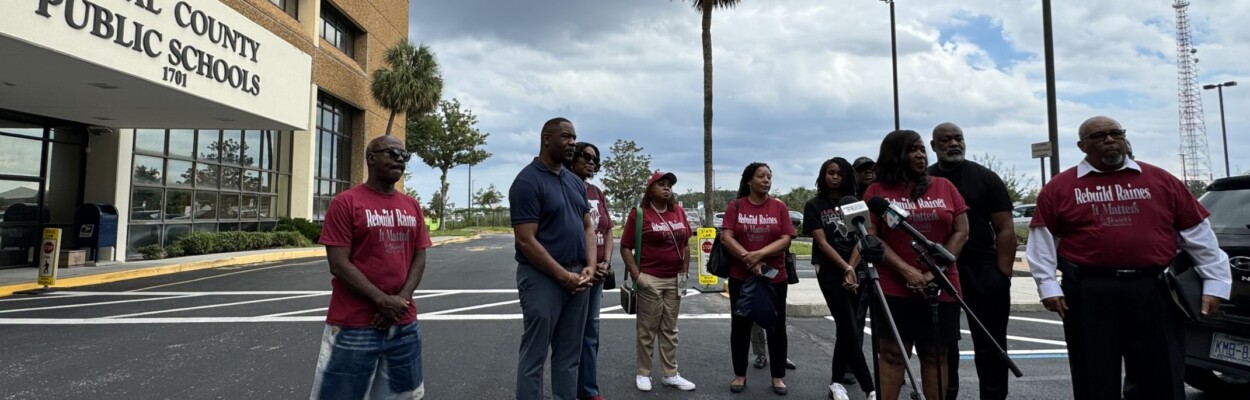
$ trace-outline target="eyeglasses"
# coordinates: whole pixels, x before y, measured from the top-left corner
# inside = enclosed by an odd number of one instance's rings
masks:
[[[411,153],[403,149],[397,148],[385,148],[387,149],[375,150],[370,153],[375,153],[386,152],[393,160],[401,162],[406,162],[410,160],[412,156]]]
[[[584,151],[577,154],[577,156],[583,160],[588,163],[593,163],[600,166],[600,160],[598,157]]]
[[[1083,140],[1098,141],[1103,141],[1107,137],[1118,140],[1124,139],[1126,135],[1126,130],[1122,129],[1111,129],[1092,133],[1084,137]]]

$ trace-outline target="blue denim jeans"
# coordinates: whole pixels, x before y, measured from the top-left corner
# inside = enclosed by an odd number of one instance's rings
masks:
[[[343,328],[329,325],[325,327],[310,400],[337,399],[418,400],[424,397],[421,341],[418,323],[414,322],[408,325],[394,326],[385,330],[370,328]]]
[[[603,284],[599,283],[588,290],[588,314],[584,330],[578,379],[578,397],[592,397],[600,394],[597,382],[597,358],[599,346],[599,336],[600,308],[602,300]]]

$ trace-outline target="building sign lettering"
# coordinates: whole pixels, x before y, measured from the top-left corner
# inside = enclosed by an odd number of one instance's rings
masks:
[[[159,0],[39,0],[35,13],[51,19],[56,15],[62,16],[66,25],[77,30],[88,30],[90,34],[151,58],[164,57],[169,65],[163,69],[163,80],[186,88],[186,75],[193,74],[255,96],[261,93],[261,76],[251,72],[247,66],[258,62],[261,43],[223,22],[206,12],[195,8],[186,0],[175,2],[170,13],[158,5]],[[140,17],[155,18],[171,18],[188,33],[207,39],[213,47],[197,47],[171,35],[167,40],[166,34],[145,25]],[[140,16],[115,11],[98,3],[131,3]]]

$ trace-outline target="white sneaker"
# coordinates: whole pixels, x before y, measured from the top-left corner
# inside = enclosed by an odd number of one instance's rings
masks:
[[[673,387],[681,390],[688,391],[695,390],[697,385],[681,377],[679,374],[672,377],[666,377],[662,379],[662,385]]]
[[[877,399],[876,392],[874,391],[869,393],[867,397],[867,400],[875,400]]]
[[[849,400],[849,397],[847,391],[844,386],[839,383],[834,383],[829,386],[830,398],[834,400]],[[872,399],[870,396],[870,400]]]
[[[636,385],[638,390],[642,391],[647,392],[652,390],[652,385],[651,378],[647,376],[638,375],[636,378]]]

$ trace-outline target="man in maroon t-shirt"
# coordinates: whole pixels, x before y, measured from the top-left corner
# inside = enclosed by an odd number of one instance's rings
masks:
[[[1158,276],[1176,255],[1178,248],[1188,252],[1203,280],[1202,315],[1217,309],[1221,299],[1227,299],[1231,290],[1231,274],[1227,255],[1220,250],[1207,218],[1209,214],[1180,181],[1163,169],[1130,159],[1125,130],[1114,119],[1094,116],[1080,125],[1078,146],[1086,155],[1079,165],[1057,175],[1039,194],[1027,247],[1027,257],[1044,306],[1063,319],[1075,399],[1182,399],[1184,395],[1184,347],[1181,321],[1166,291],[1158,284]],[[1064,273],[1062,283],[1056,279],[1056,268]],[[1121,365],[1126,367],[1121,388]]]
[[[333,276],[331,298],[311,397],[315,399],[342,399],[387,398],[421,399],[424,393],[421,342],[412,295],[419,284],[425,268],[426,252],[431,242],[422,211],[416,200],[396,190],[395,185],[403,176],[410,155],[399,140],[390,135],[371,140],[367,149],[368,178],[366,182],[341,193],[333,199],[327,211],[320,242],[326,246],[330,270]]]

